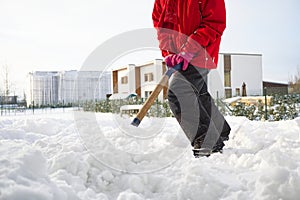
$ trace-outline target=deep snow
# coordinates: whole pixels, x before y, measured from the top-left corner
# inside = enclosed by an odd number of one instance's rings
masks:
[[[55,113],[37,113],[33,115],[0,116],[0,199],[44,200],[77,199],[116,199],[121,200],[160,199],[165,200],[184,199],[225,199],[299,199],[300,193],[300,118],[291,121],[269,122],[250,121],[243,117],[226,117],[232,128],[232,132],[223,153],[197,159],[193,157],[191,148],[174,118],[145,118],[138,129],[130,125],[131,119],[110,114],[90,113],[85,113],[78,111],[67,111]]]

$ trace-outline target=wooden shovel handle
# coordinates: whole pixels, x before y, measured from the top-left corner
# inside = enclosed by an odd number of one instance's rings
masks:
[[[165,74],[163,76],[160,81],[155,88],[149,97],[148,97],[143,106],[139,111],[137,115],[134,119],[131,124],[135,126],[139,126],[140,123],[144,117],[147,113],[150,108],[151,107],[161,91],[164,87],[167,87],[168,81],[171,76],[173,73],[181,68],[181,64],[182,63],[178,64],[172,68],[169,68]]]

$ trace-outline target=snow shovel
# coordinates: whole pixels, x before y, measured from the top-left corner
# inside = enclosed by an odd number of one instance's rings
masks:
[[[147,113],[150,108],[153,104],[155,100],[158,96],[162,89],[167,86],[168,82],[168,81],[173,73],[178,70],[181,69],[182,64],[180,63],[173,67],[168,69],[159,82],[149,97],[148,97],[143,106],[139,111],[137,114],[137,115],[132,122],[131,125],[138,127],[144,117]]]

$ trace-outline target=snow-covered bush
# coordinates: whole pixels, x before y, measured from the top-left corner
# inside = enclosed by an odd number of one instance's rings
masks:
[[[298,94],[293,94],[291,95],[275,95],[272,99],[270,103],[267,108],[267,119],[270,121],[288,120],[293,119],[299,116],[300,116],[300,95]],[[246,105],[245,103],[237,102],[232,108],[232,115],[237,116],[246,116],[248,119],[253,120],[266,120],[265,117],[266,114],[264,102],[263,103],[260,99],[256,104]]]

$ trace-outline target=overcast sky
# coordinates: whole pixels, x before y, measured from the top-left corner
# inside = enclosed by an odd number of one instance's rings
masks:
[[[154,0],[75,0],[0,0],[0,67],[8,66],[12,81],[17,85],[23,82],[25,76],[28,72],[38,70],[62,70],[79,69],[89,54],[103,42],[114,36],[130,30],[144,28],[152,28],[151,16]],[[285,1],[273,0],[226,0],[227,14],[227,27],[223,36],[221,47],[221,53],[258,53],[263,55],[263,76],[264,80],[284,82],[288,81],[290,76],[297,72],[297,67],[300,68],[300,11],[300,5],[299,0],[289,0]]]

